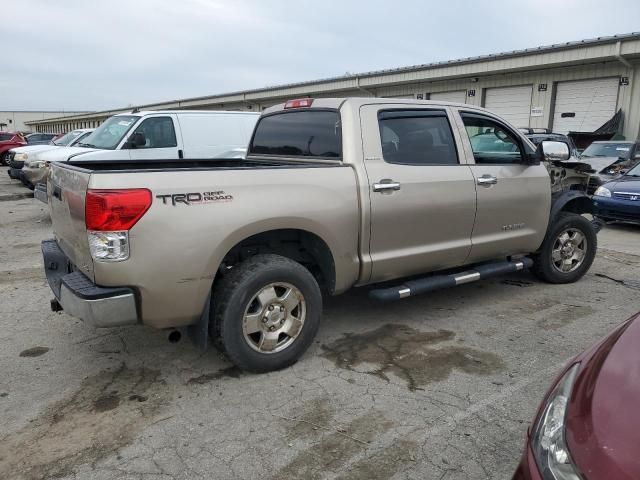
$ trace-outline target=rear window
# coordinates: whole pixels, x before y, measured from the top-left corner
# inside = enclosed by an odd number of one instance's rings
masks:
[[[13,136],[13,134],[1,133],[0,134],[0,141],[6,141],[10,140]]]
[[[266,116],[261,118],[256,128],[250,148],[250,154],[294,156],[325,158],[342,158],[342,146],[340,114],[336,111],[314,110],[305,110],[280,113]]]

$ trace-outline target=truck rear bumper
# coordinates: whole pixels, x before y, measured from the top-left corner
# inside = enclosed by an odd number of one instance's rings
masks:
[[[48,283],[58,302],[67,313],[84,321],[96,327],[114,327],[139,323],[139,319],[134,291],[127,287],[101,287],[96,285],[88,278],[80,272],[72,270],[70,261],[62,251],[55,240],[46,240],[41,243],[46,275]]]

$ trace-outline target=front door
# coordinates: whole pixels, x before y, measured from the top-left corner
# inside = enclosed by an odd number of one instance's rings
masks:
[[[543,164],[531,165],[526,163],[526,155],[534,152],[513,129],[495,118],[478,113],[462,113],[456,119],[461,128],[466,150],[470,150],[475,162],[471,167],[477,190],[477,212],[472,238],[472,245],[469,263],[536,251],[541,244],[547,228],[551,197],[549,173]]]
[[[159,115],[146,118],[136,127],[129,137],[138,132],[143,133],[145,138],[145,144],[129,150],[131,160],[144,159],[176,159],[180,158],[178,137],[176,132],[174,115]]]
[[[370,254],[372,269],[370,281],[375,282],[417,274],[464,264],[471,247],[471,234],[475,217],[476,195],[473,176],[469,166],[464,163],[464,155],[459,155],[446,108],[400,105],[365,105],[361,112],[365,166],[369,182],[370,214]]]

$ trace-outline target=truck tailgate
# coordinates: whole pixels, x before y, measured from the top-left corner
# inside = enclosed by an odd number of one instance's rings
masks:
[[[85,223],[85,199],[90,177],[90,173],[86,171],[79,171],[63,164],[51,163],[51,173],[48,180],[48,199],[54,235],[60,247],[76,268],[93,280],[94,280],[93,262],[90,253]]]

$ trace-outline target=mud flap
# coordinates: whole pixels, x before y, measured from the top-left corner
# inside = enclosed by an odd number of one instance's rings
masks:
[[[201,315],[198,321],[192,324],[187,327],[187,334],[195,347],[204,352],[207,350],[209,342],[209,336],[208,331],[211,302],[211,293],[210,291]]]

